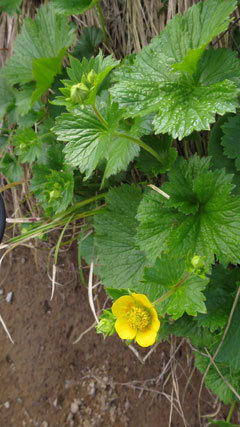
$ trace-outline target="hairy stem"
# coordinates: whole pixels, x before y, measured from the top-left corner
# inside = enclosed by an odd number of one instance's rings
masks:
[[[92,107],[94,111],[94,112],[102,124],[107,128],[108,128],[108,124],[103,117],[95,105],[92,105]]]
[[[177,284],[172,288],[165,294],[152,303],[152,305],[157,305],[173,294],[178,287],[179,287],[187,280],[190,275],[190,273],[187,273],[185,277]]]
[[[162,163],[162,160],[156,151],[139,139],[133,137],[127,134],[118,132],[115,132],[114,135],[117,136],[125,138],[135,143],[146,150],[147,151],[151,154],[161,163]]]

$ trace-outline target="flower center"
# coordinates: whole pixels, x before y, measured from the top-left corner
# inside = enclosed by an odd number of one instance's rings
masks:
[[[128,322],[129,326],[134,329],[136,328],[139,330],[141,330],[148,326],[150,324],[151,318],[150,313],[144,308],[136,307],[132,307],[127,314]]]

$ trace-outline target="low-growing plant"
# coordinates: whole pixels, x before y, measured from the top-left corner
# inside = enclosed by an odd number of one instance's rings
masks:
[[[116,333],[129,344],[134,341],[145,348],[174,334],[190,340],[195,352],[197,368],[203,373],[206,384],[225,404],[238,402],[240,398],[240,286],[240,120],[239,111],[240,71],[237,51],[215,46],[211,41],[227,30],[236,6],[236,0],[206,0],[194,5],[182,17],[179,13],[167,24],[166,28],[138,53],[134,52],[121,61],[111,55],[105,56],[98,47],[107,35],[94,27],[85,29],[74,49],[75,28],[67,19],[68,15],[82,13],[89,8],[97,6],[103,29],[104,25],[99,1],[72,1],[68,7],[63,0],[52,0],[48,5],[40,7],[34,20],[26,19],[16,40],[14,54],[0,73],[1,117],[3,123],[0,139],[2,155],[0,169],[11,184],[25,179],[23,164],[27,165],[30,176],[30,189],[42,210],[42,220],[7,242],[14,245],[24,240],[45,234],[55,227],[62,229],[56,249],[55,262],[65,229],[70,222],[85,218],[86,237],[79,237],[80,256],[87,262],[98,265],[97,273],[114,305],[103,313],[97,326],[97,332],[109,336]],[[62,68],[63,57],[67,66]]]

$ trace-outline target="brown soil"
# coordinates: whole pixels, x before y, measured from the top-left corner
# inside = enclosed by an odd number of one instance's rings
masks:
[[[92,325],[94,319],[89,306],[86,288],[79,281],[75,248],[61,255],[58,264],[57,281],[64,285],[58,285],[52,301],[50,301],[51,283],[47,273],[47,249],[42,249],[37,252],[26,248],[20,248],[12,251],[12,257],[6,256],[0,270],[1,285],[0,313],[10,332],[15,344],[10,342],[1,326],[0,329],[0,427],[42,426],[125,427],[181,426],[199,427],[198,410],[198,392],[201,380],[199,372],[193,370],[193,357],[185,341],[170,360],[170,345],[166,342],[159,345],[143,365],[129,348],[116,336],[104,340],[101,336],[97,335],[94,328],[84,335],[78,344],[73,345],[73,341],[84,331]],[[218,403],[213,395],[204,388],[201,398],[201,414],[217,413]],[[104,290],[98,290],[95,303],[101,306],[105,300]],[[217,417],[223,419],[227,413],[227,408],[221,407]],[[181,408],[176,399],[178,394],[186,424],[180,414]],[[9,292],[13,292],[12,302],[7,302],[6,297]],[[143,356],[148,350],[137,349]],[[202,418],[202,425],[207,425],[206,418]]]

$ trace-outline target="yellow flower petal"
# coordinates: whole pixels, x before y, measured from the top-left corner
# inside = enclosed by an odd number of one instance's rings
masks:
[[[156,311],[155,308],[152,307],[150,310],[151,317],[152,323],[151,321],[151,326],[157,333],[160,327],[160,322]]]
[[[150,326],[141,331],[137,331],[136,340],[137,343],[142,347],[147,347],[153,345],[156,340],[157,332]]]
[[[115,325],[115,327],[116,331],[121,339],[131,339],[135,338],[137,331],[137,329],[135,329],[131,328],[128,322],[128,319],[124,316],[117,318]]]
[[[132,293],[132,296],[137,303],[143,306],[148,308],[152,308],[152,305],[148,298],[144,294],[140,294]]]
[[[119,317],[125,315],[128,310],[134,305],[134,298],[133,300],[132,296],[127,296],[127,295],[121,297],[113,303],[112,308],[112,312],[114,316]]]

